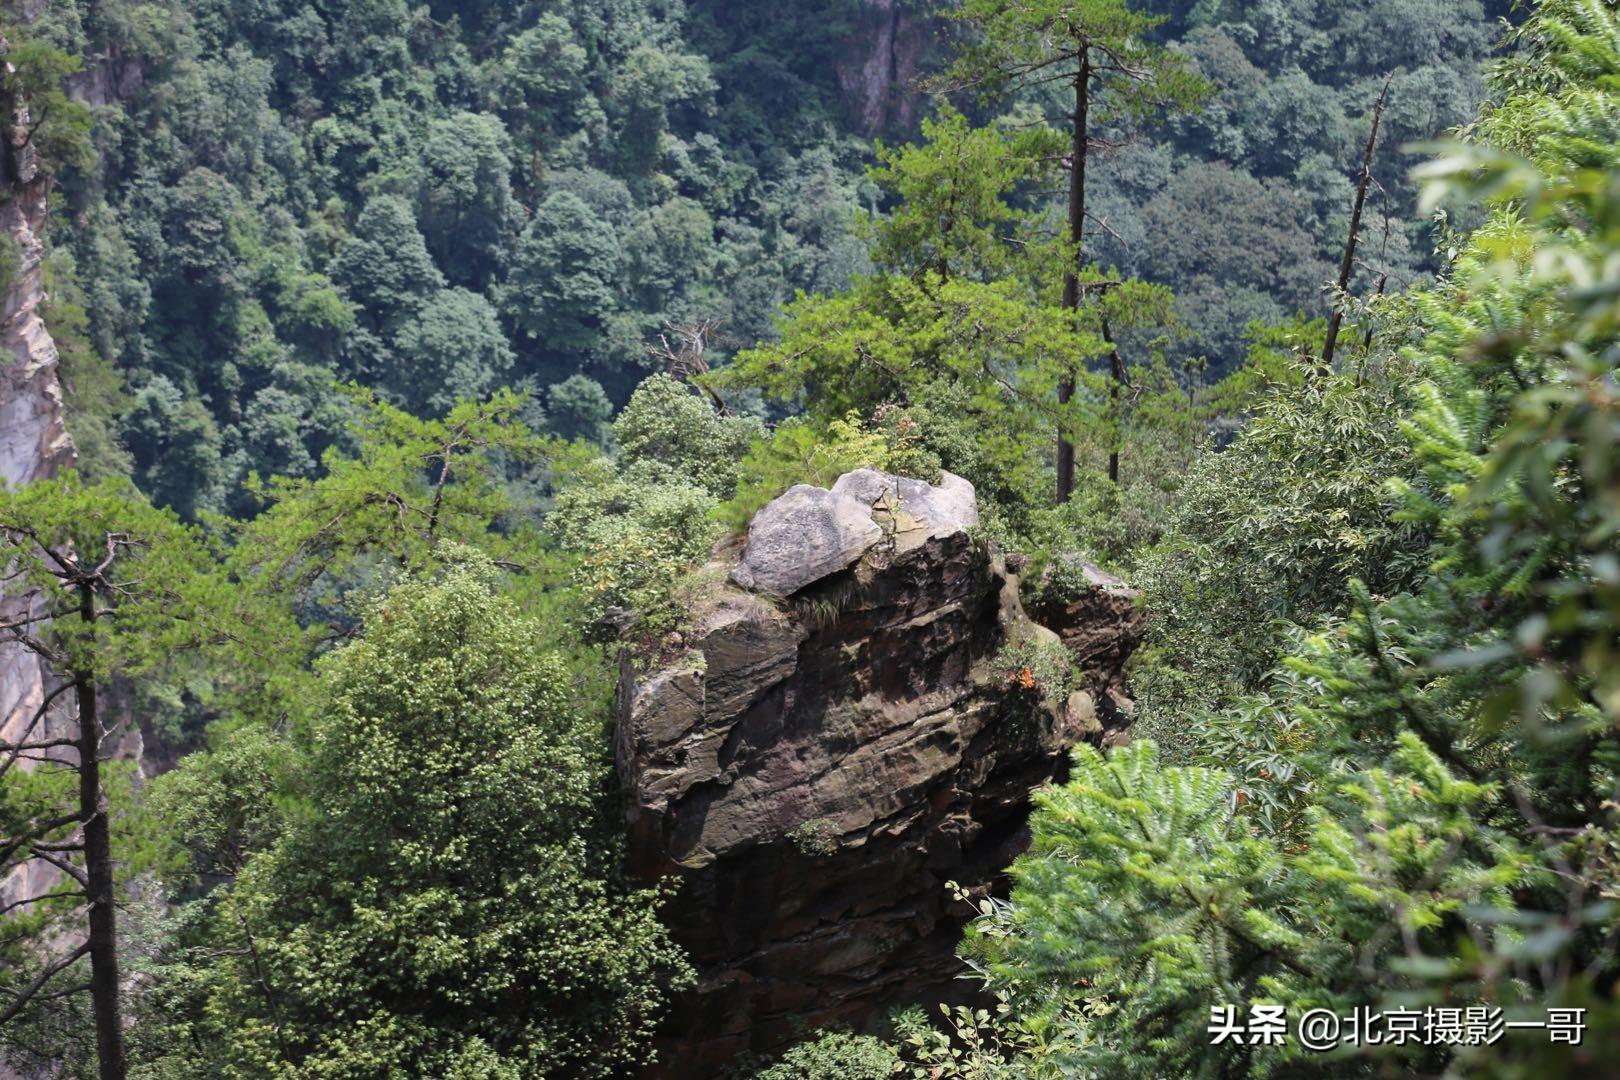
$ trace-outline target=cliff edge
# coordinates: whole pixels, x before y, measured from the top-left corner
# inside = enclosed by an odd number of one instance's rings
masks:
[[[948,474],[936,485],[861,469],[826,489],[799,484],[755,515],[743,550],[720,548],[706,575],[716,583],[677,656],[623,660],[616,741],[617,767],[628,802],[632,870],[645,877],[674,876],[680,886],[665,915],[699,971],[700,983],[668,1026],[656,1076],[716,1075],[743,1050],[772,1050],[799,1036],[804,1025],[869,1025],[902,1002],[962,997],[956,946],[969,905],[953,901],[946,882],[982,894],[1025,845],[1029,794],[1063,769],[1070,746],[1102,731],[1085,692],[1029,710],[1007,708],[1008,677],[996,657],[1005,645],[1059,638],[1027,617],[1003,557],[975,535],[977,508],[971,484]]]

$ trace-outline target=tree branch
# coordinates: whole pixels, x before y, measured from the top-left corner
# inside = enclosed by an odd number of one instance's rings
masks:
[[[30,850],[34,856],[56,867],[71,877],[85,888],[89,887],[88,877],[85,872],[67,860],[59,857],[53,853],[42,849],[32,844]]]
[[[0,992],[8,994],[16,999],[7,1009],[0,1013],[0,1026],[12,1019],[36,997],[43,986],[54,976],[72,965],[89,952],[89,945],[87,941],[62,959],[46,966],[29,984],[19,991],[0,988]]]

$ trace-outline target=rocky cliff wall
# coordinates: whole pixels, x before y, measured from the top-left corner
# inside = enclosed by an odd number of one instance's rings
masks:
[[[852,40],[837,70],[840,87],[857,114],[860,130],[869,135],[911,126],[917,119],[921,95],[914,85],[932,36],[927,19],[907,11],[906,0],[864,0],[870,23],[858,40]]]
[[[41,235],[46,217],[50,181],[39,174],[32,147],[27,144],[29,120],[25,109],[9,118],[5,151],[0,169],[0,233],[16,248],[17,268],[0,295],[0,476],[9,485],[20,486],[49,475],[73,460],[74,451],[63,422],[61,385],[58,380],[58,353],[38,311],[44,297],[42,282],[43,245]]]
[[[1041,624],[1055,631],[1073,658],[1089,694],[1095,699],[1100,722],[1105,728],[1104,744],[1111,744],[1128,732],[1134,705],[1127,696],[1124,676],[1126,663],[1142,641],[1147,629],[1146,613],[1138,606],[1139,593],[1123,580],[1108,573],[1073,552],[1058,556],[1079,570],[1088,587],[1073,598],[1063,601],[1044,600],[1033,607],[1030,614]]]
[[[30,123],[25,109],[8,116],[4,152],[0,156],[0,236],[17,248],[17,270],[0,298],[0,477],[7,486],[22,486],[50,476],[74,460],[74,449],[64,424],[57,349],[38,311],[45,298],[42,282],[43,245],[41,235],[47,213],[49,180],[41,176],[26,136]],[[14,742],[44,702],[48,677],[37,656],[14,643],[0,642],[0,740]],[[38,891],[54,879],[57,871],[36,860],[19,868],[8,881],[0,881],[0,898]],[[0,620],[13,620],[33,606],[30,602],[0,599]],[[35,734],[63,734],[48,723]],[[0,55],[9,48],[0,37]]]
[[[618,767],[629,804],[632,869],[644,876],[672,875],[680,884],[666,917],[700,971],[701,981],[670,1025],[657,1076],[714,1077],[743,1050],[771,1050],[796,1037],[804,1024],[870,1025],[903,1001],[960,998],[965,989],[954,950],[969,906],[952,900],[947,881],[982,895],[1025,844],[1029,793],[1063,769],[1070,746],[1101,731],[1087,694],[1026,710],[1006,707],[1008,679],[995,657],[1007,643],[1058,637],[1027,617],[1004,559],[971,533],[978,517],[970,484],[948,475],[938,487],[864,470],[841,478],[832,490],[797,486],[755,516],[744,550],[719,553],[708,571],[715,588],[676,655],[623,662],[617,742]]]

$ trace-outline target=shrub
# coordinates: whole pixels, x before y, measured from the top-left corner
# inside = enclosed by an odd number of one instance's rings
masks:
[[[1032,696],[1060,703],[1080,687],[1080,675],[1068,650],[1059,642],[1046,638],[1029,637],[1004,646],[990,662],[999,684],[1015,696]]]
[[[678,626],[683,613],[676,593],[682,577],[707,556],[717,531],[711,519],[720,498],[736,488],[740,452],[761,430],[756,420],[717,416],[709,404],[668,375],[656,375],[643,382],[612,426],[619,459],[598,458],[577,469],[562,485],[546,527],[564,549],[581,557],[574,578],[582,593],[582,618],[593,637],[627,633],[662,634]]]
[[[801,853],[813,856],[827,856],[837,851],[837,841],[834,822],[826,818],[813,818],[805,821],[788,832],[788,838]]]
[[[1180,729],[1189,713],[1222,705],[1260,687],[1275,665],[1287,623],[1306,624],[1348,602],[1348,579],[1360,576],[1378,594],[1389,595],[1415,579],[1427,559],[1428,531],[1392,517],[1386,482],[1414,470],[1410,448],[1398,432],[1407,378],[1404,364],[1370,380],[1334,375],[1276,391],[1261,404],[1253,424],[1225,451],[1200,460],[1183,486],[1163,545],[1142,561],[1133,578],[1154,621],[1132,684],[1141,720]]]
[[[675,593],[680,578],[708,554],[716,529],[710,518],[717,503],[710,491],[678,481],[662,467],[650,464],[619,474],[607,462],[599,462],[560,493],[547,526],[563,547],[582,557],[573,577],[582,594],[582,619],[597,637],[609,632],[604,622],[615,608],[624,610],[617,632],[665,633],[678,625],[682,612]]]
[[[791,1048],[774,1064],[755,1074],[754,1080],[883,1080],[896,1072],[896,1055],[880,1040],[873,1037],[833,1031],[822,1031],[814,1037]]]
[[[656,374],[641,383],[612,426],[614,440],[626,466],[652,461],[666,465],[675,475],[721,499],[729,498],[737,485],[740,464],[751,443],[764,434],[757,419],[717,416],[710,404],[668,374]]]

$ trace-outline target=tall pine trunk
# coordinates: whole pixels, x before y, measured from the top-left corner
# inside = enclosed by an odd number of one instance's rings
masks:
[[[1119,401],[1122,387],[1125,381],[1125,368],[1117,346],[1112,338],[1107,318],[1103,316],[1101,320],[1101,329],[1103,338],[1110,348],[1111,383],[1110,388],[1110,411],[1113,428],[1108,467],[1109,481],[1115,485],[1119,483],[1120,448],[1122,441],[1122,428],[1119,412]]]
[[[1079,274],[1084,217],[1086,152],[1087,148],[1090,68],[1088,48],[1082,46],[1074,86],[1075,91],[1068,204],[1069,239],[1073,247],[1073,261],[1068,268],[1064,284],[1063,307],[1073,312],[1078,312],[1080,300]],[[1075,486],[1075,447],[1060,428],[1057,445],[1057,498],[1059,503],[1069,501]],[[1072,399],[1076,384],[1075,375],[1070,371],[1061,378],[1058,389],[1059,406],[1065,405]],[[1060,423],[1065,419],[1060,407]]]
[[[114,878],[112,864],[108,806],[100,775],[100,748],[103,732],[99,717],[95,672],[76,672],[79,721],[79,799],[83,833],[89,930],[88,942],[91,967],[90,989],[97,1041],[100,1080],[125,1080],[126,1070],[124,1039],[120,1003]],[[90,582],[81,582],[79,615],[92,635],[95,626],[94,589]]]

